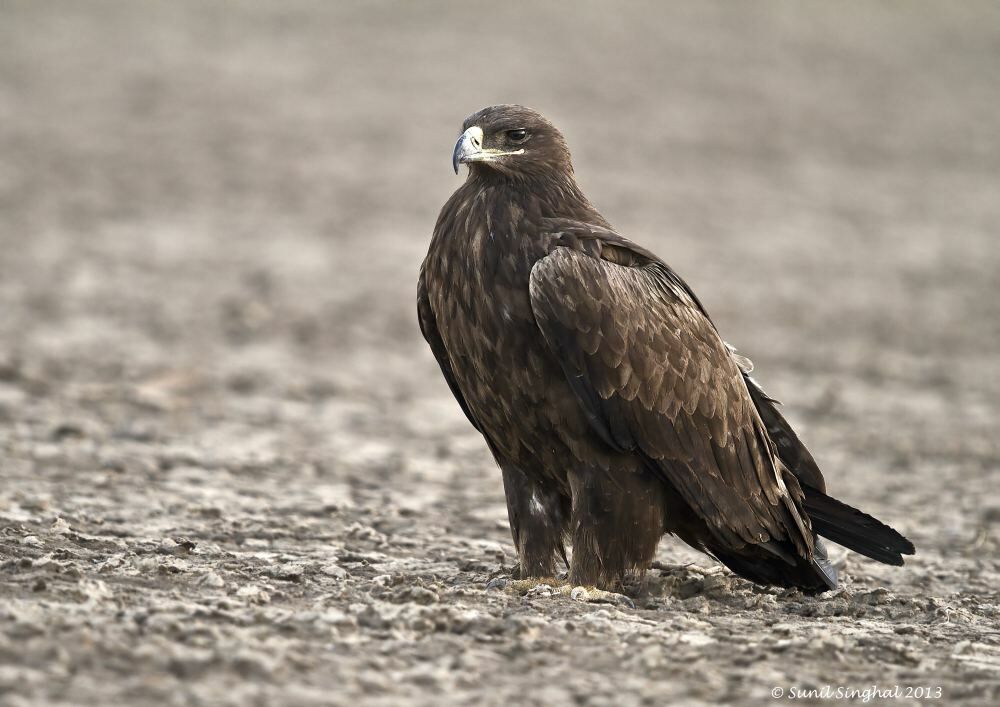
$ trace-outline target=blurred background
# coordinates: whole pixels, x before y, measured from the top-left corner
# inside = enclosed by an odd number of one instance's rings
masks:
[[[848,558],[847,571],[905,595],[976,596],[976,606],[996,606],[1000,383],[1000,6],[992,2],[573,2],[66,1],[4,0],[0,5],[0,521],[6,570],[0,575],[10,670],[0,673],[2,689],[21,700],[158,702],[322,700],[337,679],[343,694],[398,696],[416,684],[429,695],[508,699],[525,683],[552,690],[555,667],[522,666],[519,683],[475,672],[465,686],[440,665],[417,675],[386,661],[379,632],[345,607],[370,602],[373,577],[390,576],[472,587],[500,562],[513,563],[499,473],[452,399],[415,324],[415,280],[438,210],[460,182],[449,165],[462,118],[487,105],[516,101],[538,109],[563,129],[584,191],[619,231],[665,258],[696,290],[727,340],[756,362],[758,379],[786,408],[838,495],[887,520],[914,539],[922,553],[903,571]],[[738,698],[737,666],[718,665],[671,683],[674,697]],[[967,690],[1000,667],[1000,648],[965,662],[928,638],[922,647]],[[213,610],[258,617],[261,627],[219,619],[196,641],[169,622],[197,622]],[[571,683],[599,702],[602,663]],[[721,631],[753,637],[753,626],[734,608]],[[772,671],[815,669],[806,647]],[[663,562],[710,561],[666,542]],[[859,681],[881,658],[846,652]],[[631,695],[663,696],[663,684],[639,682]],[[349,658],[335,649],[346,636],[360,646]],[[293,590],[272,567],[292,567]]]

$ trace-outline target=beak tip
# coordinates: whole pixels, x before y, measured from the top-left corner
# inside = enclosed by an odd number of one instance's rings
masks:
[[[460,165],[466,163],[474,161],[479,161],[483,159],[482,145],[483,139],[483,133],[480,127],[474,126],[465,131],[456,143],[452,157],[452,165],[456,175],[458,174]]]

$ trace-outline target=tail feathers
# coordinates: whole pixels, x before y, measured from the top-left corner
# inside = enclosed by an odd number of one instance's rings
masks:
[[[789,544],[787,550],[776,554],[773,542],[762,545],[750,545],[737,550],[717,544],[706,546],[712,555],[739,576],[759,584],[795,588],[809,594],[819,594],[837,587],[837,572],[827,558],[825,547],[819,539],[815,538],[815,550],[812,560],[792,555],[794,548]]]
[[[865,556],[888,565],[904,565],[903,555],[912,555],[915,551],[914,545],[897,531],[873,517],[835,499],[808,485],[802,484],[805,495],[803,506],[812,523],[813,530],[818,534]]]
[[[835,589],[838,585],[838,574],[836,569],[830,561],[825,544],[819,538],[814,536],[814,550],[813,565],[819,574],[830,589]]]

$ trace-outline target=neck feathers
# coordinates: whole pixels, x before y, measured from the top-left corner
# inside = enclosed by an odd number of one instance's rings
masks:
[[[467,181],[459,191],[465,193],[467,199],[476,203],[475,209],[484,208],[487,214],[498,216],[504,211],[534,220],[558,218],[570,219],[608,227],[607,223],[583,193],[571,172],[524,178],[508,176],[477,165],[477,169],[472,170]]]

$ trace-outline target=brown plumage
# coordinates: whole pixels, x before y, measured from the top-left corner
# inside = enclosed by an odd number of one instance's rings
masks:
[[[775,406],[749,376],[747,363],[727,346],[692,291],[662,260],[614,232],[576,185],[567,144],[553,125],[532,109],[507,105],[487,108],[466,119],[453,164],[468,163],[470,176],[442,208],[418,284],[418,313],[421,328],[461,409],[483,436],[502,470],[511,528],[523,576],[552,576],[567,539],[571,541],[570,581],[577,584],[617,587],[627,573],[646,570],[663,533],[673,533],[752,581],[823,592],[837,582],[817,533],[883,562],[899,565],[914,546],[887,525],[827,496],[822,473]]]

